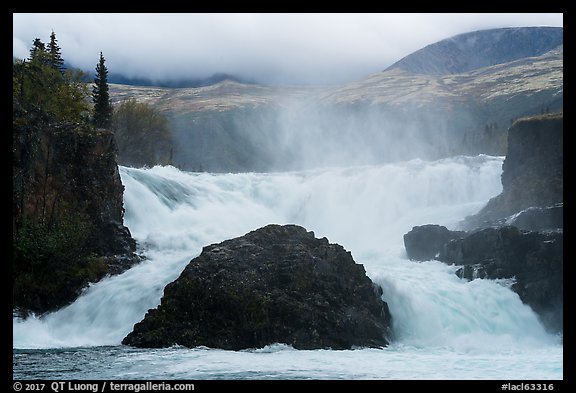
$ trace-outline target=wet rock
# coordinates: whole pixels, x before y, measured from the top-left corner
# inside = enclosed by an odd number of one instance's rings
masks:
[[[449,264],[464,266],[455,273],[461,277],[470,280],[477,278],[497,279],[512,278],[516,281],[512,287],[524,303],[530,305],[539,316],[547,329],[553,332],[563,331],[563,231],[553,231],[541,232],[521,230],[512,226],[504,226],[499,228],[486,228],[473,233],[461,239],[452,240],[445,245],[438,259]]]
[[[416,226],[410,231],[404,235],[404,243],[408,258],[412,260],[420,261],[431,260],[436,258],[444,246],[449,240],[456,239],[463,237],[466,232],[456,231],[452,231],[443,226],[432,224],[426,224],[428,225]]]
[[[189,263],[177,280],[167,285],[159,307],[148,311],[144,319],[135,325],[133,331],[123,340],[123,344],[141,347],[166,347],[178,344],[189,347],[203,346],[233,350],[256,348],[275,343],[284,343],[299,349],[347,349],[355,347],[380,347],[388,345],[391,319],[387,304],[381,299],[382,290],[367,277],[363,266],[355,263],[350,253],[338,244],[330,244],[326,238],[319,239],[301,227],[293,225],[268,225],[243,236],[205,247],[200,255]]]
[[[466,218],[462,224],[462,228],[468,230],[490,226],[498,226],[502,224],[501,220],[530,208],[536,207],[543,208],[550,207],[563,203],[563,113],[558,113],[520,119],[513,124],[508,133],[508,150],[503,164],[502,181],[503,191],[489,201],[477,214]],[[550,225],[556,227],[558,223],[557,211],[550,211],[551,219]]]

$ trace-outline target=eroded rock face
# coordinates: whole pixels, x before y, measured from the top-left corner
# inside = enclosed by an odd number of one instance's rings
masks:
[[[382,290],[367,277],[363,266],[355,263],[350,253],[338,244],[330,244],[326,238],[319,239],[301,227],[293,225],[268,225],[243,236],[205,247],[200,255],[189,263],[178,279],[166,286],[159,308],[149,310],[144,319],[135,325],[133,331],[123,340],[123,344],[141,347],[165,347],[177,344],[189,347],[204,346],[234,350],[256,348],[275,343],[286,343],[298,349],[347,349],[357,346],[379,347],[387,345],[390,333],[391,319],[387,304],[381,298]]]
[[[140,261],[141,257],[135,254],[136,242],[123,224],[123,187],[116,160],[117,150],[113,134],[108,130],[96,129],[86,124],[58,122],[37,108],[24,109],[15,100],[13,110],[13,243],[17,251],[13,255],[13,308],[23,315],[33,312],[39,314],[55,310],[73,302],[90,282],[96,282],[106,275],[121,273]]]

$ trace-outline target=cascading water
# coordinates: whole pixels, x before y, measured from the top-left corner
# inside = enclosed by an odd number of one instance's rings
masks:
[[[454,228],[461,219],[476,212],[492,197],[501,191],[500,176],[503,157],[480,156],[474,157],[456,157],[429,162],[418,160],[374,166],[320,169],[300,172],[227,174],[187,173],[171,167],[156,167],[149,169],[119,168],[125,189],[125,223],[148,259],[121,275],[108,278],[92,286],[72,305],[44,318],[13,319],[13,347],[18,349],[117,346],[149,309],[158,306],[165,285],[174,280],[190,260],[199,254],[203,246],[238,236],[270,223],[301,225],[333,243],[339,243],[351,252],[356,262],[364,265],[368,275],[384,289],[384,298],[391,309],[396,337],[394,343],[384,352],[398,355],[428,351],[448,351],[452,353],[508,353],[527,348],[546,351],[552,348],[554,366],[544,377],[561,378],[561,347],[556,338],[546,334],[532,311],[506,285],[510,283],[487,280],[463,281],[454,274],[455,268],[436,261],[418,263],[409,261],[405,256],[403,237],[413,226],[434,223]],[[316,357],[331,351],[300,351],[278,349],[271,351]],[[207,350],[213,356],[221,356],[222,350]],[[327,368],[323,375],[328,379],[332,371]],[[375,356],[373,350],[364,350],[369,357]],[[146,379],[156,371],[149,370],[149,374],[139,376]],[[258,350],[253,355],[269,352]]]

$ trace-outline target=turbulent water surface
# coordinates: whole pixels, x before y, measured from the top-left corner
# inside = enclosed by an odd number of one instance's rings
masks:
[[[455,268],[435,261],[416,263],[406,259],[402,236],[414,226],[433,222],[455,229],[462,218],[477,211],[492,197],[501,191],[500,175],[503,157],[456,157],[435,161],[416,160],[375,166],[318,169],[309,171],[273,173],[216,174],[183,172],[171,167],[156,167],[149,169],[119,167],[125,190],[125,221],[148,260],[119,276],[108,278],[92,286],[72,305],[44,318],[13,319],[13,378],[18,379],[422,379],[563,379],[563,347],[559,338],[546,333],[535,315],[509,288],[510,281],[476,280],[468,282],[454,275]],[[200,253],[203,246],[238,236],[270,223],[301,225],[333,243],[339,243],[351,252],[356,262],[363,264],[370,278],[381,285],[392,314],[395,339],[386,349],[322,350],[296,350],[283,344],[241,351],[229,351],[207,348],[136,349],[120,345],[121,341],[143,317],[147,310],[158,305],[165,285],[177,278],[188,262]]]

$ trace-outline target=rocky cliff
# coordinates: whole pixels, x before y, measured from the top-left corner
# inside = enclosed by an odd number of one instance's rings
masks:
[[[73,301],[90,282],[97,281],[107,274],[120,273],[141,259],[135,254],[136,243],[123,223],[123,189],[116,161],[116,148],[112,133],[105,130],[96,130],[89,125],[56,122],[40,110],[32,108],[24,109],[15,100],[13,115],[13,246],[14,308],[25,314],[29,311],[40,313],[54,310]]]
[[[563,332],[563,113],[521,119],[513,124],[508,134],[508,153],[503,164],[502,182],[503,192],[490,200],[479,213],[464,220],[461,226],[468,231],[451,231],[444,227],[429,224],[415,227],[403,236],[408,257],[414,260],[436,259],[446,263],[462,266],[456,273],[461,278],[471,280],[478,278],[491,279],[507,278],[515,280],[511,288],[538,314],[545,327],[552,332]]]
[[[349,349],[355,346],[379,347],[386,346],[390,335],[391,317],[387,305],[381,298],[382,290],[367,277],[363,266],[355,263],[350,253],[338,244],[330,244],[326,238],[319,239],[303,228],[295,225],[269,225],[242,236],[205,247],[200,255],[189,263],[177,280],[166,286],[160,305],[155,309],[149,310],[144,319],[135,325],[133,331],[123,340],[123,344],[141,347],[166,347],[178,344],[189,347],[203,346],[235,350],[247,348],[258,348],[275,343],[284,343],[299,349]]]
[[[501,223],[503,219],[512,219],[512,215],[519,213],[530,208],[549,208],[554,206],[561,208],[563,201],[563,112],[525,118],[516,121],[508,130],[508,149],[503,165],[502,182],[503,192],[490,200],[485,207],[475,215],[468,218],[462,225],[468,229],[480,226],[488,226],[494,223]]]

